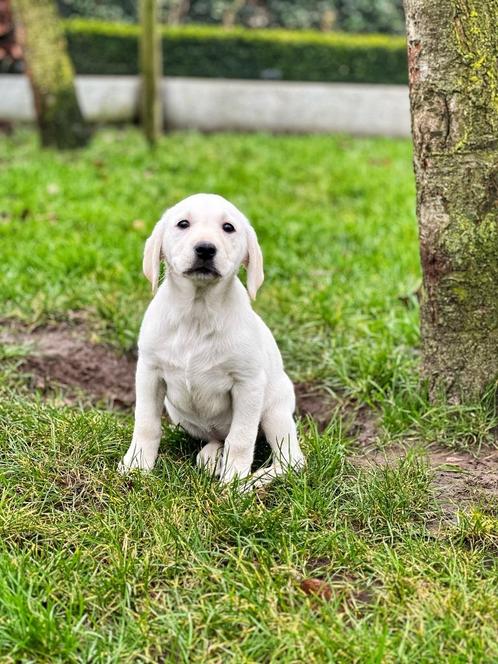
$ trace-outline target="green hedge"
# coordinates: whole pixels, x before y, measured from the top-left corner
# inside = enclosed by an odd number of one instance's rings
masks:
[[[354,35],[343,33],[327,33],[275,30],[249,30],[242,28],[227,29],[206,26],[162,27],[165,64],[164,73],[171,76],[187,76],[253,79],[273,77],[290,80],[383,83],[406,83],[407,78],[405,38],[380,35]],[[137,74],[137,25],[107,23],[78,19],[66,21],[66,31],[70,50],[77,72],[84,74]]]

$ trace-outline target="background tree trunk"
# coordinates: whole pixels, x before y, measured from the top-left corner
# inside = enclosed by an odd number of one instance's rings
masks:
[[[151,145],[155,144],[162,131],[163,122],[160,89],[162,62],[162,53],[160,36],[158,28],[157,0],[140,0],[141,37],[140,42],[140,55],[142,79],[142,122],[146,138]]]
[[[167,21],[169,25],[180,25],[188,14],[190,7],[190,0],[176,0],[171,7],[168,13]]]
[[[432,398],[442,392],[454,402],[473,401],[498,377],[498,110],[497,55],[498,0],[405,0],[413,142],[423,284],[421,307],[421,325],[423,348],[423,371],[429,382]]]
[[[74,79],[74,71],[68,55],[65,37],[54,0],[14,0],[14,9],[21,28],[20,32],[27,73],[32,87],[37,117],[43,146],[54,146],[61,149],[81,147],[87,143],[90,135],[89,129],[84,123],[75,92]]]
[[[246,0],[232,0],[231,4],[228,7],[224,12],[223,15],[222,23],[224,27],[229,28],[234,27],[236,23],[237,16],[239,12],[246,4]]]

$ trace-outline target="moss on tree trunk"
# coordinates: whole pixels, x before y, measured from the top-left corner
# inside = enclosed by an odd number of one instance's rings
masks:
[[[83,147],[88,141],[90,133],[84,122],[75,92],[73,67],[68,55],[65,37],[58,15],[55,0],[14,0],[13,4],[20,27],[27,72],[30,80],[34,98],[37,120],[39,125],[42,145],[56,147],[60,149]]]
[[[473,401],[498,377],[498,96],[497,73],[498,41],[498,0],[405,0],[407,29],[410,93],[421,259],[423,274],[423,292],[421,306],[421,324],[423,348],[423,371],[429,382],[432,398],[442,391],[454,402]]]

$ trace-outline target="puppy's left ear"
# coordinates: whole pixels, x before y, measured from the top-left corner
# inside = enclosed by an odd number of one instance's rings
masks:
[[[147,240],[145,246],[143,260],[143,273],[150,282],[152,286],[152,292],[155,294],[157,290],[160,271],[160,263],[162,256],[161,250],[164,231],[164,218],[161,218],[156,224],[151,235]]]
[[[247,245],[248,251],[245,259],[243,262],[247,269],[247,288],[250,298],[254,301],[258,290],[264,281],[263,260],[262,252],[255,232],[251,225],[247,225]]]

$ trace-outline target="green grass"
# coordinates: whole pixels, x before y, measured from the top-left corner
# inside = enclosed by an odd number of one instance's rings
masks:
[[[132,416],[95,409],[59,407],[26,390],[14,371],[19,349],[3,347],[0,400],[0,660],[7,662],[413,662],[490,662],[498,660],[497,508],[479,504],[450,524],[443,521],[431,488],[431,472],[422,453],[412,452],[397,466],[364,470],[351,463],[352,442],[339,410],[325,434],[301,427],[309,464],[303,475],[286,477],[259,494],[239,495],[233,487],[222,488],[194,468],[195,445],[166,425],[158,469],[148,477],[120,477],[114,469],[131,436]],[[420,281],[409,142],[374,139],[177,134],[166,137],[152,155],[137,132],[129,129],[99,132],[90,148],[79,154],[40,152],[31,131],[0,139],[0,239],[2,315],[18,317],[29,323],[65,319],[72,310],[86,310],[95,336],[126,350],[134,346],[141,316],[149,298],[149,286],[141,274],[141,254],[145,238],[165,206],[194,191],[215,191],[232,199],[252,219],[264,248],[267,278],[255,305],[274,331],[293,379],[321,381],[342,400],[353,399],[378,411],[381,445],[400,440],[435,441],[466,448],[490,441],[497,421],[490,400],[469,408],[429,406],[418,376],[418,310],[414,293]],[[330,589],[330,600],[306,594],[300,584],[310,578],[323,579]]]
[[[134,346],[141,316],[149,297],[149,286],[141,274],[141,257],[144,241],[163,209],[193,191],[216,191],[235,201],[253,221],[264,249],[267,279],[256,304],[275,332],[294,378],[315,378],[368,395],[390,387],[404,369],[413,365],[419,325],[412,295],[419,281],[409,143],[384,140],[353,140],[348,138],[290,137],[178,134],[171,136],[151,156],[137,131],[100,133],[91,148],[80,156],[36,152],[34,136],[22,134],[3,142],[0,191],[2,195],[1,254],[4,271],[0,292],[5,304],[5,313],[33,320],[64,316],[71,309],[92,309],[99,327],[106,324],[106,336],[127,349]],[[398,298],[409,297],[408,306]]]

